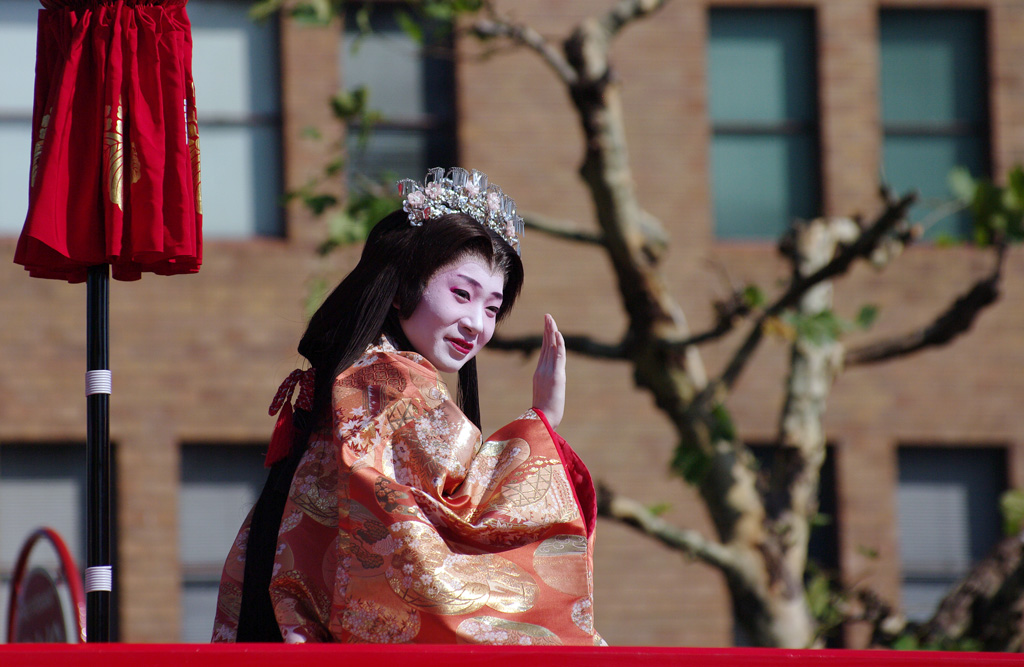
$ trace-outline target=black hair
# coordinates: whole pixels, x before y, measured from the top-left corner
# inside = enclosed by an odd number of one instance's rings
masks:
[[[496,318],[499,322],[508,314],[520,292],[523,280],[522,263],[513,248],[495,232],[464,213],[446,214],[417,226],[411,225],[405,212],[400,209],[382,219],[370,232],[358,264],[341,282],[313,315],[297,349],[317,369],[311,422],[301,435],[307,437],[310,430],[328,418],[334,378],[358,359],[368,347],[384,333],[401,349],[412,349],[400,326],[400,320],[408,318],[418,305],[429,279],[439,270],[468,255],[478,256],[504,274],[503,300]],[[463,413],[480,428],[481,424],[475,358],[459,370],[458,402]]]

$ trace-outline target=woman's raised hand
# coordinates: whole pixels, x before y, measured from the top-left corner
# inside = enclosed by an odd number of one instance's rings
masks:
[[[566,375],[565,369],[566,355],[564,339],[551,315],[547,314],[544,319],[544,330],[540,355],[533,379],[533,408],[543,411],[553,429],[561,423],[564,411]]]

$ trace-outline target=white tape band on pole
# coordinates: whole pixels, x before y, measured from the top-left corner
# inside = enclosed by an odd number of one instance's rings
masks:
[[[95,566],[86,568],[85,577],[85,593],[95,592],[112,591],[112,566],[106,565],[104,566]]]
[[[86,372],[86,396],[97,394],[111,394],[111,370],[93,370]]]

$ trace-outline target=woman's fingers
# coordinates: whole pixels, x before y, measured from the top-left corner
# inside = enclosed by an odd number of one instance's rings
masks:
[[[544,361],[547,366],[552,366],[555,362],[557,326],[551,315],[545,315],[544,339],[543,349],[541,355]]]
[[[564,338],[558,330],[556,323],[551,315],[547,314],[544,319],[544,329],[539,357],[534,377],[534,407],[543,411],[553,427],[560,423],[564,407],[565,383],[565,349]]]

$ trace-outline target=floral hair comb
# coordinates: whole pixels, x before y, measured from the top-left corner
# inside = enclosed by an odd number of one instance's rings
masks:
[[[424,221],[451,213],[464,213],[470,215],[482,225],[496,232],[520,255],[519,237],[524,231],[523,219],[516,214],[515,202],[496,185],[489,183],[487,175],[475,170],[471,172],[459,167],[452,167],[446,174],[444,168],[436,167],[429,169],[422,185],[412,179],[403,179],[397,182],[400,194],[404,197],[403,210],[408,213],[410,223],[415,226],[422,225]]]

